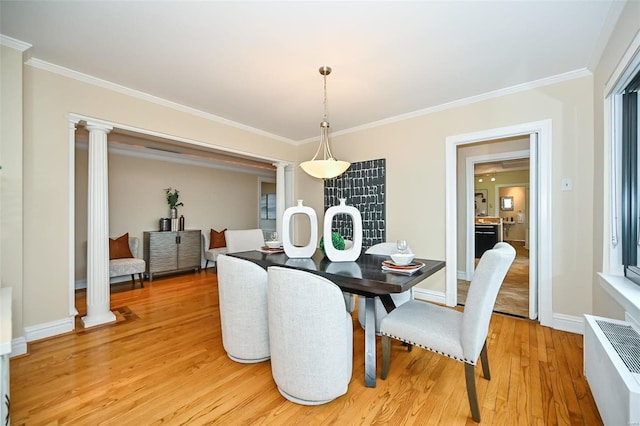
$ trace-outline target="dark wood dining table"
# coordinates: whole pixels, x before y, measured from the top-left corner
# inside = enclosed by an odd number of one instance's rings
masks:
[[[230,256],[250,261],[266,269],[271,266],[281,266],[310,272],[324,277],[335,283],[345,292],[356,294],[366,298],[365,307],[365,386],[370,387],[376,387],[376,359],[375,298],[379,297],[388,313],[396,307],[390,294],[404,292],[445,267],[445,262],[440,260],[421,259],[417,258],[413,261],[423,262],[425,266],[411,275],[393,272],[383,271],[381,267],[384,260],[389,260],[388,256],[361,254],[357,260],[352,262],[332,262],[318,249],[311,258],[290,258],[283,253],[268,253],[261,251],[251,251],[231,253],[226,254]]]

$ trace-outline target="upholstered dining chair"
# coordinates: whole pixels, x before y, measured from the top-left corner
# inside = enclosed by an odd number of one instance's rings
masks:
[[[265,245],[264,240],[264,235],[261,229],[247,229],[243,230],[225,230],[225,237],[228,253],[242,252],[245,251],[258,250]]]
[[[398,252],[396,243],[390,242],[384,242],[372,246],[365,251],[365,254],[370,255],[386,256],[387,257]],[[376,334],[380,336],[380,321],[388,314],[382,302],[376,297],[375,305]],[[413,299],[413,289],[408,290],[408,291],[400,293],[392,294],[391,297],[397,307],[398,306],[412,299]],[[361,325],[364,329],[365,317],[365,297],[358,297],[358,319]]]
[[[254,363],[267,360],[270,356],[267,305],[267,271],[254,263],[222,254],[217,257],[219,305],[223,346],[230,359],[242,363]]]
[[[346,393],[352,376],[353,346],[353,322],[345,307],[342,291],[337,285],[322,277],[308,272],[275,266],[268,269],[268,309],[272,375],[280,393],[288,400],[302,405],[319,405],[330,401]]]
[[[490,373],[487,352],[486,341],[492,312],[499,289],[515,257],[515,249],[507,243],[500,242],[482,255],[473,276],[463,312],[454,309],[419,301],[410,301],[393,310],[382,320],[381,327],[383,358],[381,378],[386,379],[388,373],[390,360],[390,338],[429,350],[464,363],[468,398],[473,420],[480,423],[480,416],[475,381],[475,366],[480,356],[484,377],[489,381]]]

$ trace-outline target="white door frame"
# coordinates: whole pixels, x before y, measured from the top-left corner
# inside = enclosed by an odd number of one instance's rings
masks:
[[[455,306],[457,302],[457,163],[457,147],[479,142],[518,136],[537,134],[538,138],[531,138],[530,147],[532,162],[530,168],[531,174],[537,178],[530,190],[538,193],[538,203],[531,211],[532,216],[536,211],[538,219],[537,229],[531,229],[530,240],[537,242],[538,254],[537,276],[538,280],[538,307],[540,325],[551,327],[553,319],[552,302],[552,290],[551,197],[551,138],[552,123],[550,119],[506,127],[446,137],[446,266],[446,279],[445,301],[448,306]],[[538,188],[548,188],[539,192]]]

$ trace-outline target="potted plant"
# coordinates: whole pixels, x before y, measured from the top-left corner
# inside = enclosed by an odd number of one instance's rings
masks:
[[[168,204],[169,204],[171,215],[170,217],[173,219],[177,218],[177,206],[183,206],[183,202],[178,202],[179,196],[179,191],[175,188],[172,192],[172,188],[165,189]]]

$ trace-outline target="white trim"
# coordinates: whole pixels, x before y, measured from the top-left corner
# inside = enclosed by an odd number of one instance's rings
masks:
[[[12,346],[10,357],[12,357],[26,354],[28,349],[27,344],[25,337],[20,337],[13,339],[11,344]]]
[[[70,317],[79,314],[75,305],[75,285],[74,281],[75,273],[75,154],[74,143],[76,126],[79,121],[69,120],[69,132],[68,173],[69,212],[68,216],[69,238],[70,243],[68,249],[68,274],[69,280],[68,285],[69,289],[68,302],[68,309]]]
[[[339,136],[385,125],[442,111],[461,107],[491,99],[499,98],[508,95],[530,90],[592,75],[592,72],[584,68],[513,86],[458,100],[400,115],[344,130],[332,132],[332,136]],[[299,145],[319,140],[315,137],[299,141]]]
[[[31,44],[0,34],[0,45],[2,45],[23,52],[31,48],[32,46]]]
[[[110,90],[160,105],[179,111],[223,124],[293,145],[300,145],[317,141],[320,137],[315,137],[297,141],[267,132],[190,107],[173,102],[105,80],[57,65],[35,58],[30,58],[24,63],[27,65]],[[583,68],[552,76],[532,81],[458,100],[373,122],[332,133],[333,137],[348,134],[434,113],[512,94],[517,93],[592,75],[588,69]]]
[[[553,314],[553,324],[552,328],[563,331],[584,335],[584,317],[578,317],[562,314]]]
[[[551,154],[552,124],[550,119],[536,122],[526,123],[512,126],[447,137],[445,149],[446,157],[446,192],[445,196],[446,208],[446,288],[445,297],[447,306],[454,306],[457,302],[457,225],[456,221],[457,201],[457,147],[477,142],[527,135],[534,133],[538,134],[539,161],[531,166],[530,170],[538,169],[538,184],[540,188],[551,188]],[[530,239],[537,237],[539,242],[538,251],[539,269],[538,281],[539,319],[542,326],[553,326],[552,283],[552,259],[551,228],[552,224],[550,216],[551,208],[551,191],[539,191],[539,195],[537,211],[546,213],[538,215],[538,226],[535,234],[530,235]]]
[[[67,318],[50,322],[27,327],[24,328],[24,335],[27,342],[43,339],[74,331],[75,321],[75,316],[70,316]]]
[[[443,305],[445,304],[445,293],[438,291],[414,287],[413,294],[414,292],[414,299],[419,300],[435,303]]]
[[[296,144],[293,140],[258,129],[230,120],[187,106],[160,98],[155,96],[108,81],[35,58],[30,58],[25,63],[25,65],[44,70],[76,80],[133,97],[192,115],[262,136],[290,144]]]
[[[630,77],[634,75],[640,67],[640,63],[637,55],[640,55],[640,32],[638,32],[625,53],[619,62],[616,68],[605,85],[604,94],[605,98],[609,97],[614,92],[619,92],[628,84]]]
[[[624,310],[627,315],[632,317],[636,322],[640,321],[640,286],[627,279],[626,277],[619,275],[600,273],[598,273],[598,280],[600,285]]]

